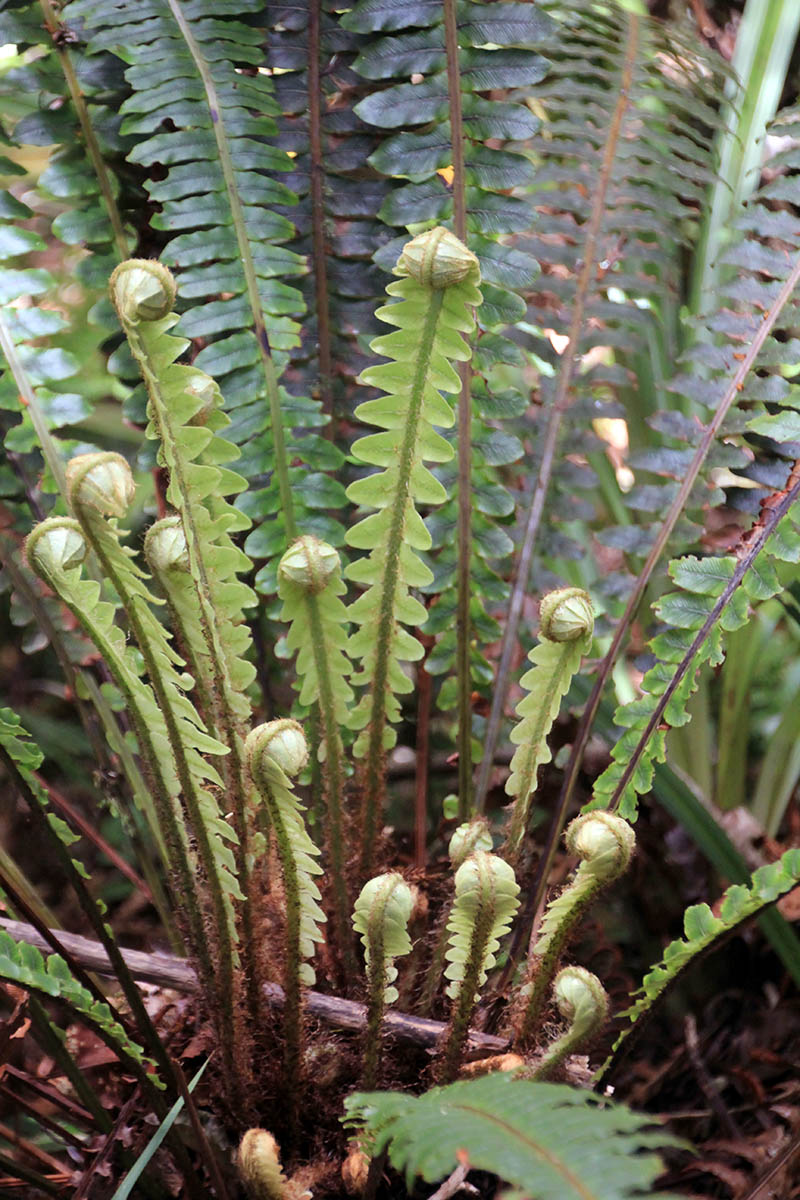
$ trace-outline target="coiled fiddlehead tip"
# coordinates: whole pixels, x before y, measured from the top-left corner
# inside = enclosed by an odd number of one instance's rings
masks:
[[[569,642],[592,633],[594,626],[594,613],[590,597],[583,589],[576,587],[565,587],[551,592],[542,598],[540,606],[540,636],[550,641],[559,642]]]
[[[283,1200],[287,1182],[282,1172],[278,1144],[272,1135],[266,1129],[252,1128],[245,1133],[240,1143],[237,1158],[238,1171],[242,1182],[251,1200]]]
[[[135,495],[135,484],[131,470],[124,457],[114,452],[96,452],[76,456],[66,465],[66,478],[68,494],[73,505],[93,509],[105,516],[120,517],[124,516]]]
[[[553,995],[560,1014],[572,1024],[579,1024],[581,1033],[585,1036],[597,1029],[605,1022],[608,1014],[608,997],[599,979],[591,972],[580,966],[568,966],[561,970],[555,978],[553,986]]]
[[[186,538],[180,516],[170,515],[155,522],[147,531],[144,541],[144,551],[147,562],[154,572],[165,572],[174,571],[187,572],[191,569]]]
[[[477,257],[453,233],[439,226],[414,238],[405,245],[396,266],[396,274],[411,277],[424,286],[439,290],[453,286],[471,278],[477,284],[480,280],[480,270]]]
[[[123,323],[137,323],[141,321],[153,321],[165,317],[173,308],[177,292],[175,280],[168,268],[156,260],[140,259],[130,259],[119,264],[111,275],[109,293]]]
[[[30,566],[38,574],[41,568],[47,571],[66,570],[80,566],[84,560],[87,552],[87,547],[79,523],[72,518],[60,517],[53,517],[39,523],[28,536],[25,545],[25,555]]]
[[[569,851],[583,859],[582,870],[587,871],[600,881],[609,881],[619,876],[627,869],[635,848],[635,833],[629,823],[613,813],[598,811],[581,815],[571,823],[566,832],[565,839]]]
[[[351,1196],[362,1196],[366,1190],[369,1174],[371,1158],[356,1144],[349,1151],[342,1165],[341,1174],[346,1193]]]
[[[492,851],[493,842],[487,821],[483,818],[476,818],[457,827],[450,839],[448,850],[450,860],[454,870],[458,870],[468,857],[479,850],[486,851]]]
[[[332,577],[340,568],[340,558],[335,548],[312,535],[303,535],[295,540],[280,560],[278,571],[280,577],[301,587],[310,594],[317,594],[323,591]]]
[[[287,777],[292,778],[299,774],[307,763],[309,754],[307,742],[302,728],[299,723],[289,718],[281,718],[260,725],[251,731],[245,742],[245,755],[251,773],[256,780],[265,768],[276,765]]]

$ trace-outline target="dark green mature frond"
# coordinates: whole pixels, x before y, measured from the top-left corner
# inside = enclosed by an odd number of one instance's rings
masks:
[[[500,1072],[480,1079],[461,1081],[414,1097],[395,1092],[358,1093],[346,1099],[346,1123],[358,1131],[371,1155],[387,1150],[393,1167],[404,1173],[409,1190],[418,1175],[431,1184],[450,1174],[466,1154],[471,1168],[490,1172],[520,1190],[512,1195],[534,1195],[540,1200],[627,1200],[645,1194],[668,1200],[665,1194],[652,1192],[653,1181],[663,1168],[654,1150],[674,1141],[664,1131],[654,1131],[652,1119],[567,1086],[519,1080]]]

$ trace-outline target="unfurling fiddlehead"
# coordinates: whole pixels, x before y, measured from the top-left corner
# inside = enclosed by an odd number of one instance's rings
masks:
[[[88,547],[79,523],[71,518],[51,518],[37,526],[27,539],[26,554],[30,567],[67,606],[101,655],[126,702],[159,824],[163,833],[176,900],[203,982],[211,996],[215,993],[216,985],[209,941],[204,926],[204,907],[195,874],[195,866],[180,808],[181,784],[164,713],[150,685],[141,678],[141,666],[134,648],[126,642],[125,633],[116,620],[116,607],[101,597],[101,587],[95,580],[83,578],[82,564]]]
[[[376,1085],[380,1057],[381,1027],[385,1005],[397,1001],[398,993],[393,984],[397,977],[397,969],[393,964],[394,958],[410,953],[412,946],[407,930],[413,906],[413,893],[399,874],[395,872],[376,877],[364,885],[356,902],[352,925],[362,936],[367,974],[367,1020],[363,1082],[363,1087],[372,1088]]]
[[[70,500],[87,541],[95,553],[104,574],[117,592],[141,653],[158,706],[162,713],[180,786],[180,795],[193,831],[212,901],[219,952],[220,989],[226,1008],[233,1007],[234,971],[237,940],[234,901],[242,899],[231,844],[237,837],[222,815],[211,787],[222,782],[203,755],[225,755],[226,747],[205,732],[204,725],[186,693],[194,681],[177,669],[183,662],[172,647],[165,629],[152,612],[155,598],[146,586],[146,575],[133,563],[130,551],[121,544],[115,520],[123,515],[133,497],[134,485],[129,466],[119,454],[107,452],[77,456],[67,465],[67,483]]]
[[[596,812],[577,817],[567,829],[566,842],[569,852],[582,860],[571,882],[549,905],[542,921],[539,938],[531,953],[526,982],[521,990],[517,1011],[519,1016],[515,1023],[515,1045],[523,1049],[532,1044],[545,1003],[550,982],[569,938],[577,922],[600,891],[622,875],[630,863],[635,846],[635,838],[632,827],[621,818],[605,812]]]
[[[148,437],[159,441],[159,461],[168,471],[167,499],[180,518],[186,544],[190,580],[195,592],[195,629],[202,633],[202,644],[195,641],[201,681],[210,691],[214,733],[229,751],[221,766],[238,842],[237,871],[245,897],[242,913],[245,944],[252,944],[251,903],[249,893],[249,836],[247,784],[243,759],[243,736],[250,719],[250,704],[245,691],[254,678],[254,669],[244,656],[251,641],[243,611],[255,602],[255,594],[237,576],[251,568],[250,560],[234,543],[230,534],[250,527],[248,519],[226,499],[244,489],[247,482],[226,465],[239,456],[238,449],[219,435],[230,423],[221,409],[222,399],[215,382],[203,372],[175,361],[189,343],[168,333],[179,318],[172,310],[176,289],[170,272],[158,262],[131,259],[119,265],[111,276],[110,292],[131,351],[138,365],[147,390]]]
[[[426,609],[410,592],[433,581],[430,571],[418,555],[432,544],[416,506],[443,503],[447,493],[424,464],[447,462],[453,449],[433,428],[453,426],[454,414],[441,392],[457,394],[461,384],[451,362],[468,361],[471,352],[464,338],[474,327],[473,308],[480,303],[478,259],[451,234],[439,227],[414,239],[405,247],[394,272],[402,277],[386,289],[399,302],[380,308],[376,316],[397,330],[372,342],[372,349],[391,361],[366,369],[361,380],[387,394],[358,406],[356,417],[385,431],[358,439],[351,450],[357,460],[382,469],[350,485],[347,494],[352,502],[378,510],[347,532],[348,544],[370,553],[348,566],[347,577],[367,587],[347,613],[357,628],[350,641],[350,652],[362,665],[353,683],[367,687],[352,718],[353,727],[361,731],[355,747],[357,757],[364,757],[364,826],[361,868],[368,869],[373,857],[383,800],[383,754],[396,740],[392,727],[401,714],[398,696],[413,688],[401,664],[421,658],[422,644],[402,626],[420,626],[426,618]]]
[[[457,872],[464,862],[477,851],[492,851],[493,841],[487,821],[483,818],[476,818],[457,827],[451,836],[449,844],[449,856],[453,871]],[[440,985],[448,939],[448,930],[449,908],[445,908],[437,922],[432,953],[419,1001],[419,1013],[425,1014],[429,1013]]]
[[[538,769],[552,759],[546,739],[559,712],[562,699],[591,644],[594,622],[591,601],[582,588],[566,587],[548,594],[542,600],[540,610],[540,642],[527,656],[534,667],[522,677],[521,684],[528,692],[516,708],[520,722],[511,732],[511,741],[518,746],[511,763],[511,773],[506,785],[506,793],[515,798],[504,855],[513,863],[518,857],[527,826],[531,803],[536,790]]]
[[[331,546],[307,534],[297,539],[281,559],[278,570],[278,590],[283,603],[282,620],[291,622],[286,645],[295,653],[301,705],[318,705],[321,735],[318,753],[321,765],[326,803],[326,839],[332,886],[336,944],[349,976],[354,971],[355,964],[349,920],[349,904],[344,854],[342,822],[346,776],[344,755],[340,729],[346,725],[354,694],[347,681],[352,668],[346,654],[347,636],[347,611],[340,597],[344,590],[338,552]]]
[[[285,717],[262,725],[251,731],[245,743],[245,756],[250,775],[267,808],[274,833],[284,881],[286,930],[286,954],[284,972],[285,1007],[284,1011],[286,1090],[290,1126],[296,1123],[301,1061],[301,983],[311,985],[316,981],[313,969],[308,961],[314,955],[315,943],[325,940],[319,926],[326,918],[319,905],[320,893],[313,877],[322,873],[317,860],[319,853],[306,831],[299,802],[291,789],[290,781],[305,767],[308,757],[308,748],[301,726],[296,722]]]
[[[470,1020],[488,972],[494,965],[500,938],[507,933],[518,906],[519,889],[511,866],[496,856],[480,850],[463,862],[455,876],[455,898],[448,923],[450,941],[446,953],[448,964],[445,975],[450,982],[446,992],[453,1001],[452,1014],[439,1072],[440,1082],[450,1082],[456,1075],[467,1040]]]
[[[569,1023],[569,1027],[547,1050],[533,1071],[533,1077],[537,1079],[547,1079],[567,1057],[575,1052],[588,1040],[600,1031],[608,1016],[608,997],[600,981],[594,974],[579,966],[569,966],[558,972],[553,987],[554,999],[559,1012]]]

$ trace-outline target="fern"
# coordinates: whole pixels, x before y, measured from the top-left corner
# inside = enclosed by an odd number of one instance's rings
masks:
[[[800,850],[789,850],[777,861],[757,869],[753,874],[749,886],[737,883],[726,890],[715,915],[706,903],[687,908],[684,918],[684,937],[669,944],[665,950],[662,960],[644,977],[641,988],[632,1005],[620,1015],[629,1018],[629,1024],[618,1037],[611,1056],[602,1069],[603,1077],[608,1074],[629,1037],[639,1033],[650,1011],[664,991],[673,985],[680,975],[689,969],[699,956],[710,950],[739,925],[770,905],[800,882]]]
[[[346,1099],[346,1124],[359,1130],[363,1142],[374,1156],[386,1150],[394,1167],[404,1173],[409,1191],[417,1174],[430,1184],[448,1175],[457,1164],[491,1172],[517,1189],[516,1195],[535,1195],[542,1200],[627,1200],[643,1194],[655,1195],[651,1188],[662,1167],[653,1149],[675,1143],[668,1133],[652,1130],[652,1118],[640,1116],[623,1107],[564,1086],[520,1080],[501,1073],[433,1089],[418,1098],[393,1092],[356,1094]]]
[[[35,947],[17,942],[4,931],[0,930],[0,977],[10,982],[43,995],[64,1000],[80,1018],[81,1016],[123,1054],[144,1069],[152,1063],[144,1054],[141,1047],[131,1041],[120,1024],[113,1018],[107,1005],[94,999],[89,991],[75,980],[66,962],[58,955],[49,955],[46,960]]]
[[[453,1003],[450,1029],[443,1051],[440,1076],[446,1082],[455,1076],[468,1035],[470,1020],[489,970],[495,965],[500,940],[508,931],[519,904],[519,889],[512,867],[497,856],[478,850],[461,864],[455,875],[455,895],[447,925],[450,937],[445,956],[448,965],[444,973],[449,982],[446,990]]]
[[[154,230],[170,236],[162,258],[177,271],[186,305],[179,332],[207,343],[196,357],[196,365],[218,379],[232,420],[230,437],[245,448],[244,466],[248,477],[273,476],[253,511],[270,517],[271,529],[252,536],[247,548],[254,556],[278,558],[299,526],[309,528],[306,507],[294,485],[302,468],[288,464],[299,457],[307,464],[341,462],[341,454],[312,431],[297,439],[294,430],[313,430],[324,422],[317,403],[289,396],[277,383],[289,351],[296,345],[304,301],[294,284],[305,269],[303,259],[283,245],[295,233],[290,217],[297,196],[278,178],[293,169],[291,157],[275,146],[278,109],[270,76],[253,69],[263,63],[263,6],[255,0],[224,9],[208,0],[151,0],[146,9],[123,0],[73,0],[65,14],[86,29],[90,50],[110,48],[129,64],[124,76],[133,92],[123,106],[123,133],[139,137],[130,160],[152,177],[145,184],[157,210],[151,219]],[[163,162],[168,167],[165,179],[156,170]],[[274,581],[274,565],[262,578]],[[162,128],[166,114],[171,128]]]
[[[520,247],[540,260],[543,274],[531,300],[530,321],[563,341],[558,353],[537,343],[552,369],[541,378],[541,405],[535,413],[537,476],[523,519],[518,564],[503,630],[503,642],[485,746],[486,764],[477,789],[481,799],[500,732],[525,592],[540,582],[552,558],[579,556],[580,550],[568,536],[571,518],[586,519],[586,502],[575,490],[594,484],[592,471],[579,471],[558,452],[562,444],[591,456],[599,445],[587,431],[588,422],[603,416],[628,418],[633,446],[642,435],[635,414],[653,403],[651,391],[639,385],[634,404],[621,408],[630,379],[628,364],[646,380],[656,371],[660,382],[674,342],[681,247],[691,238],[691,212],[712,176],[709,132],[718,123],[712,102],[719,84],[719,66],[702,55],[693,40],[616,4],[593,10],[580,0],[543,6],[556,22],[556,35],[543,47],[550,58],[549,74],[536,91],[543,113],[542,130],[530,143],[539,165],[529,201],[537,212],[532,234],[519,237]],[[614,611],[630,580],[613,571],[596,580],[597,595]],[[612,353],[595,354],[584,371],[579,366],[594,347],[611,347]],[[626,550],[640,533],[632,523],[624,528]],[[626,506],[613,479],[608,490],[618,507]],[[654,500],[654,511],[663,508],[664,499]]]
[[[500,9],[469,2],[452,5],[452,29],[448,36],[448,3],[388,14],[383,7],[364,0],[342,19],[347,29],[357,31],[366,43],[354,67],[375,89],[355,109],[363,120],[387,132],[369,161],[386,175],[410,181],[393,188],[378,214],[391,226],[417,230],[421,223],[448,222],[479,259],[484,286],[472,380],[466,371],[459,423],[459,500],[451,498],[430,523],[435,577],[424,590],[437,597],[427,631],[438,639],[427,665],[435,676],[451,671],[457,659],[460,684],[448,678],[439,691],[438,702],[445,709],[455,706],[458,688],[461,818],[467,817],[471,761],[479,743],[470,744],[472,718],[467,705],[468,693],[489,694],[493,674],[481,648],[497,638],[498,628],[486,610],[502,604],[508,592],[496,566],[511,553],[512,541],[502,527],[514,511],[514,502],[496,469],[522,458],[523,447],[515,436],[496,430],[497,419],[525,409],[525,400],[506,389],[505,404],[496,403],[485,379],[495,364],[523,362],[519,349],[498,331],[525,311],[518,293],[529,289],[538,272],[537,260],[505,237],[530,225],[531,209],[521,191],[533,181],[533,166],[518,146],[538,128],[532,113],[510,90],[539,83],[547,62],[530,48],[553,28],[538,6],[517,4]],[[377,260],[389,268],[401,242],[396,238],[378,252]],[[452,498],[456,475],[445,467],[440,477]],[[418,79],[408,83],[408,64],[413,60]],[[462,511],[457,540],[452,536],[458,522],[458,503]],[[471,507],[470,533],[464,516]],[[500,92],[501,98],[487,97],[489,90]]]
[[[69,518],[53,518],[36,527],[26,543],[27,558],[31,568],[63,602],[101,654],[125,701],[145,768],[154,810],[166,844],[170,870],[178,884],[176,895],[184,900],[180,907],[190,928],[192,948],[197,955],[204,980],[213,991],[211,960],[203,925],[203,911],[193,876],[193,862],[180,813],[179,801],[181,786],[164,717],[150,686],[141,679],[141,661],[116,621],[116,605],[101,599],[101,587],[95,580],[82,578],[82,566],[87,549],[79,524]]]
[[[364,947],[368,987],[367,1024],[365,1042],[364,1080],[367,1087],[374,1086],[378,1072],[381,1026],[385,1005],[397,1001],[399,993],[394,985],[398,972],[393,964],[395,958],[410,953],[412,946],[407,929],[413,905],[413,895],[409,887],[398,873],[389,873],[370,880],[362,889],[354,908],[353,925],[357,933],[361,933]]]
[[[347,656],[347,611],[340,597],[344,591],[339,556],[334,548],[308,535],[298,539],[281,559],[278,570],[278,592],[283,601],[282,620],[290,622],[286,646],[297,653],[296,668],[299,677],[300,703],[305,707],[318,706],[322,734],[317,751],[321,764],[327,807],[326,832],[335,903],[335,931],[337,944],[350,972],[354,965],[349,932],[349,906],[342,824],[346,778],[346,770],[341,730],[347,724],[353,693],[347,681],[352,668]]]
[[[387,392],[386,397],[360,405],[357,417],[387,431],[357,440],[352,452],[361,462],[385,469],[350,484],[347,495],[352,502],[380,510],[348,531],[348,544],[371,553],[348,567],[347,576],[368,588],[348,610],[357,629],[350,642],[350,654],[362,663],[353,683],[368,687],[352,717],[352,726],[363,731],[355,743],[355,755],[365,758],[365,819],[362,862],[366,868],[372,858],[383,798],[382,753],[395,743],[392,725],[400,716],[398,696],[412,689],[400,663],[421,658],[422,645],[399,624],[417,626],[425,620],[425,609],[409,590],[427,583],[432,576],[418,555],[431,543],[416,505],[441,503],[447,494],[423,463],[448,461],[452,449],[432,427],[452,425],[452,411],[440,392],[458,392],[460,384],[450,360],[467,361],[470,353],[462,338],[473,326],[471,307],[480,303],[477,260],[459,241],[439,228],[408,244],[395,269],[403,277],[386,289],[400,301],[379,310],[378,316],[398,330],[374,341],[371,348],[391,361],[368,369],[361,378]]]
[[[309,961],[315,951],[315,943],[325,941],[319,925],[327,919],[319,905],[320,892],[313,878],[323,872],[316,860],[319,854],[305,828],[301,807],[289,784],[307,763],[308,749],[301,727],[290,719],[281,719],[257,727],[249,733],[245,746],[246,759],[251,776],[266,806],[276,842],[284,882],[286,934],[284,971],[285,1005],[285,1043],[284,1058],[290,1126],[297,1122],[297,1093],[300,1081],[302,1032],[301,984],[313,985],[316,977]]]
[[[527,656],[534,667],[523,676],[520,685],[528,690],[528,695],[516,706],[520,722],[511,732],[511,741],[518,746],[511,763],[511,773],[506,784],[506,794],[516,797],[504,853],[514,861],[518,857],[527,827],[531,802],[536,789],[538,768],[552,759],[546,739],[582,657],[590,648],[594,625],[591,603],[586,593],[577,588],[565,588],[543,597],[540,608],[541,642]]]

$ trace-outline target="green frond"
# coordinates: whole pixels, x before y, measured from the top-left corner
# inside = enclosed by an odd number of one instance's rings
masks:
[[[397,969],[393,964],[394,958],[411,953],[412,946],[407,930],[413,905],[413,896],[410,888],[398,873],[389,873],[370,880],[362,889],[356,902],[353,917],[353,927],[361,936],[365,954],[365,965],[370,976],[371,964],[377,958],[374,968],[384,979],[383,1000],[388,1005],[398,1000],[398,991],[393,985],[397,977]]]
[[[517,706],[518,724],[512,729],[511,740],[517,747],[511,762],[511,772],[505,787],[506,793],[515,798],[506,849],[512,860],[518,855],[527,827],[530,806],[537,786],[538,769],[552,759],[547,737],[560,710],[561,703],[584,656],[591,647],[594,623],[591,604],[585,592],[577,588],[566,588],[549,594],[541,602],[541,642],[527,656],[533,667],[521,679],[520,684],[528,693]],[[574,608],[579,617],[572,629],[553,630],[553,606],[566,610]]]
[[[98,1001],[75,979],[63,958],[55,953],[45,959],[39,950],[25,943],[18,943],[5,931],[0,930],[0,978],[18,986],[52,998],[59,999],[66,1003],[78,1017],[83,1019],[112,1042],[122,1053],[145,1069],[154,1064],[145,1056],[141,1047],[129,1039],[124,1029],[113,1017],[107,1005]],[[150,1075],[155,1085],[163,1087],[157,1076]]]
[[[468,1147],[469,1167],[490,1172],[527,1195],[534,1194],[541,1200],[630,1200],[651,1190],[663,1167],[654,1150],[674,1142],[668,1133],[653,1130],[652,1118],[579,1090],[560,1085],[519,1080],[500,1072],[430,1090],[419,1098],[394,1092],[356,1093],[345,1101],[346,1124],[358,1131],[371,1156],[387,1151],[393,1167],[404,1173],[409,1191],[417,1175],[431,1184],[449,1175],[462,1159],[464,1147]]]
[[[377,315],[397,331],[373,340],[372,349],[390,360],[363,372],[362,380],[383,390],[387,395],[360,405],[356,415],[363,421],[386,431],[356,440],[351,454],[363,464],[383,468],[352,483],[346,494],[353,503],[378,510],[348,530],[347,544],[370,553],[349,565],[346,576],[367,588],[347,611],[356,628],[349,645],[350,655],[361,663],[353,684],[367,688],[351,718],[352,727],[361,731],[354,749],[358,757],[366,756],[366,810],[369,815],[364,851],[365,863],[371,855],[381,801],[381,756],[396,741],[392,727],[400,717],[399,697],[413,688],[401,665],[421,658],[422,644],[404,627],[423,624],[427,612],[410,590],[430,583],[431,573],[419,555],[432,544],[417,507],[442,503],[447,493],[424,463],[446,462],[452,455],[451,447],[434,429],[453,425],[453,411],[441,393],[458,394],[461,383],[451,363],[469,361],[470,351],[464,337],[474,328],[473,307],[481,303],[476,261],[463,246],[464,278],[448,287],[429,286],[408,275],[389,285],[386,291],[399,301],[381,308]],[[445,230],[423,235],[439,248]],[[401,257],[397,274],[408,274]]]
[[[287,972],[297,974],[298,980],[310,986],[316,981],[314,971],[308,960],[314,957],[316,943],[325,941],[320,925],[327,919],[319,905],[320,893],[314,878],[323,872],[317,860],[320,853],[307,832],[303,818],[303,808],[291,787],[290,777],[297,775],[307,761],[308,751],[301,727],[290,719],[280,719],[255,728],[249,735],[244,747],[252,779],[268,808],[270,820],[275,832],[287,896],[287,920],[291,944],[287,950]]]
[[[453,1002],[450,1021],[438,1069],[438,1077],[441,1082],[450,1082],[457,1074],[468,1038],[470,1021],[489,971],[495,964],[501,938],[509,931],[511,921],[519,906],[519,889],[511,866],[495,855],[479,850],[464,861],[455,874],[455,893],[446,928],[450,936],[443,956],[448,964],[443,974],[449,981],[446,992]]]
[[[489,971],[495,964],[500,939],[509,931],[511,921],[519,905],[519,888],[512,868],[497,856],[478,850],[460,866],[455,877],[455,897],[448,924],[450,939],[446,953],[447,965],[444,976],[450,981],[446,993],[454,1000],[460,996],[468,974],[477,965],[473,985],[477,989],[484,985]],[[476,960],[476,929],[481,936]],[[477,1002],[478,994],[475,990],[472,999]]]
[[[737,884],[726,889],[716,916],[707,904],[693,905],[684,914],[684,936],[667,945],[662,959],[644,978],[633,1004],[619,1016],[630,1018],[616,1042],[611,1056],[615,1058],[629,1036],[636,1031],[660,996],[691,966],[697,957],[710,949],[739,925],[775,902],[778,898],[797,886],[800,881],[800,850],[788,850],[779,860],[757,869],[751,877],[749,885]],[[604,1073],[610,1063],[610,1059],[603,1069]]]
[[[496,363],[521,363],[521,349],[501,333],[504,326],[522,319],[526,308],[521,298],[533,285],[539,271],[536,258],[519,244],[510,245],[506,236],[530,227],[534,212],[525,193],[535,179],[535,169],[523,144],[536,133],[538,123],[521,92],[540,83],[548,64],[533,47],[545,42],[554,27],[539,5],[504,5],[502,10],[464,0],[456,6],[456,31],[464,168],[464,180],[451,178],[455,162],[446,59],[444,6],[429,5],[422,17],[411,9],[388,18],[364,0],[343,17],[344,28],[358,33],[364,45],[353,67],[373,88],[357,106],[357,115],[384,134],[369,162],[387,177],[409,181],[391,189],[378,214],[390,227],[417,231],[423,224],[450,223],[454,217],[455,189],[462,188],[466,218],[466,241],[480,262],[484,302],[478,314],[478,333],[466,404],[470,406],[472,533],[469,551],[469,629],[462,633],[469,643],[469,690],[489,697],[494,674],[482,648],[496,640],[499,628],[489,613],[505,604],[508,592],[502,563],[514,549],[509,530],[515,505],[500,468],[521,459],[524,449],[517,437],[498,428],[499,413],[489,398],[498,389],[487,379]],[[444,465],[438,475],[450,497],[427,523],[432,538],[430,560],[435,578],[420,590],[436,597],[427,631],[437,639],[425,667],[434,675],[450,674],[439,690],[436,703],[444,710],[457,706],[459,685],[453,675],[458,643],[455,618],[458,606],[456,467]],[[402,243],[402,235],[381,248],[375,259],[388,270]],[[408,83],[410,61],[425,80]],[[472,757],[480,757],[479,740],[472,740]],[[526,399],[519,395],[519,412],[527,407]],[[468,731],[460,747],[470,746]]]

